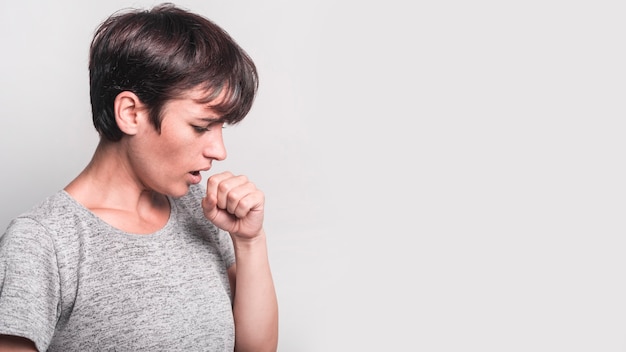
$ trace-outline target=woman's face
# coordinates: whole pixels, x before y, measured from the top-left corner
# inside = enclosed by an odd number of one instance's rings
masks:
[[[132,166],[137,177],[144,187],[160,193],[176,197],[184,196],[188,191],[189,185],[200,183],[202,179],[200,172],[210,170],[213,160],[224,160],[227,155],[222,136],[223,121],[211,108],[210,104],[198,102],[205,96],[205,91],[199,89],[190,91],[179,99],[172,100],[166,103],[162,112],[161,129],[159,133],[151,123],[142,123],[141,133],[135,136],[129,144]],[[215,101],[219,102],[222,96],[218,96]]]

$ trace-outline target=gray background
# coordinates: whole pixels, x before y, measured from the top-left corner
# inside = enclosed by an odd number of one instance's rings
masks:
[[[280,302],[280,351],[625,351],[626,342],[625,138],[625,7],[621,1],[307,1],[188,1],[177,2],[210,18],[229,31],[257,62],[262,82],[256,106],[241,125],[225,130],[229,158],[214,168],[248,174],[267,195],[267,222],[271,260]],[[0,227],[4,230],[11,218],[66,185],[88,163],[98,138],[91,125],[88,94],[87,51],[94,28],[109,14],[122,7],[153,5],[154,1],[2,1],[0,7],[0,168]]]

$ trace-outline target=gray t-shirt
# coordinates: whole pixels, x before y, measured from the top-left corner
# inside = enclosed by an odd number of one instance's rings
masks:
[[[170,197],[171,213],[168,223],[158,232],[147,235],[129,234],[110,226],[74,200],[64,191],[60,191],[12,222],[0,240],[0,333],[21,336],[33,340],[40,351],[234,351],[234,324],[227,270],[236,260],[229,234],[219,229],[203,217],[200,202],[205,190],[193,185],[186,196],[176,199]]]

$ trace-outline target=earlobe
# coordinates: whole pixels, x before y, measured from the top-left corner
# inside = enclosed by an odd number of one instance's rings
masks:
[[[137,95],[129,91],[123,91],[116,96],[114,103],[114,108],[116,123],[122,132],[128,135],[133,135],[137,134],[142,113],[144,113],[143,105],[137,96]]]

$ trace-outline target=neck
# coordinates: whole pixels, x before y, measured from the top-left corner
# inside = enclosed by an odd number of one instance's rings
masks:
[[[127,212],[139,212],[156,208],[162,208],[167,201],[166,197],[147,188],[133,171],[125,151],[124,140],[117,142],[111,142],[101,139],[90,162],[82,172],[71,182],[64,189],[79,202],[92,211],[98,209],[112,209]]]

